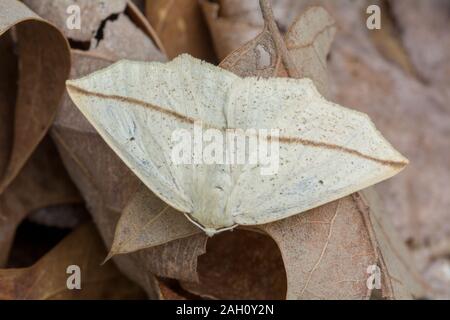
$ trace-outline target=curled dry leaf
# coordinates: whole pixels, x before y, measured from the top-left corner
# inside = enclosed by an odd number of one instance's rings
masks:
[[[64,83],[68,76],[70,67],[70,59],[68,43],[60,32],[52,25],[37,16],[21,3],[15,0],[5,0],[0,3],[0,38],[3,63],[11,63],[8,67],[2,68],[1,81],[3,90],[11,90],[0,93],[6,99],[1,101],[2,105],[2,134],[1,142],[0,169],[0,194],[3,193],[19,172],[44,136],[51,125],[64,90]],[[15,78],[14,62],[16,58],[12,56],[10,51],[13,47],[13,41],[16,42],[18,55],[17,59],[18,81],[16,91],[14,82]],[[15,32],[10,31],[15,26]]]
[[[136,195],[124,209],[116,227],[113,243],[109,255],[123,254],[161,245],[177,239],[185,238],[199,233],[199,229],[182,217],[180,212],[174,209],[160,200],[154,193],[144,187]]]
[[[298,70],[299,74],[303,77],[312,79],[321,93],[326,96],[328,93],[328,88],[326,87],[328,74],[326,68],[326,58],[336,31],[335,21],[322,7],[311,7],[304,12],[292,25],[289,29],[286,35],[286,45]],[[237,74],[241,76],[252,76],[256,75],[266,77],[272,76],[273,74],[282,75],[286,72],[280,62],[281,56],[272,37],[270,30],[269,31],[266,24],[261,34],[227,56],[226,60],[222,61],[221,66],[226,69],[232,69]],[[236,15],[230,9],[235,7],[228,3],[231,1],[224,1],[223,4],[226,5],[223,9],[224,13],[229,12],[232,16]],[[202,4],[207,12],[209,7],[218,9],[216,4],[207,2]],[[255,12],[253,6],[248,9],[242,12]],[[249,69],[249,63],[256,63],[253,67]],[[217,39],[217,43],[223,43],[222,39]],[[214,28],[212,22],[209,27]],[[232,42],[233,46],[239,43]],[[228,49],[222,51],[228,53]],[[248,3],[255,3],[252,0]],[[258,9],[257,13],[260,14]]]
[[[282,300],[286,298],[286,275],[282,258],[276,243],[269,237],[259,232],[238,229],[231,232],[221,233],[209,239],[206,248],[206,254],[199,257],[197,270],[200,278],[197,283],[182,281],[181,285],[186,290],[201,297],[211,299],[255,299],[259,300],[276,299]]]
[[[54,149],[49,140],[42,141],[54,118],[64,90],[64,83],[68,76],[70,61],[68,44],[64,37],[54,26],[40,18],[18,1],[7,0],[0,3],[0,82],[0,232],[0,266],[5,264],[16,228],[28,213],[44,207],[75,202],[79,201],[79,195],[67,176]]]
[[[17,58],[14,52],[14,43],[10,33],[0,35],[0,68],[2,71],[0,75],[0,119],[1,123],[0,130],[0,148],[1,152],[0,157],[0,177],[2,176],[8,166],[11,147],[13,142],[14,120],[14,107],[16,99],[17,62]]]
[[[146,14],[150,22],[159,36],[167,51],[168,58],[171,59],[183,53],[188,53],[193,56],[203,60],[214,62],[215,58],[210,37],[198,0],[146,0]]]
[[[102,39],[96,39],[96,44],[91,44],[91,48],[90,52],[94,54],[100,54],[115,60],[126,57],[127,59],[136,60],[144,59],[150,57],[157,61],[162,61],[166,59],[163,54],[148,37],[148,36],[133,23],[130,18],[123,14],[113,21],[107,21],[104,27]],[[139,43],[142,49],[138,51],[133,51],[129,49],[135,47],[135,43]],[[118,43],[116,39],[120,39],[120,43]]]
[[[68,38],[74,41],[85,42],[89,43],[99,35],[99,26],[107,20],[113,20],[114,16],[118,15],[124,11],[127,5],[127,0],[60,0],[56,1],[52,0],[24,0],[23,2],[31,9],[41,15],[43,18],[53,22]],[[77,5],[82,13],[81,20],[81,28],[72,28],[67,24],[69,15],[68,8]]]
[[[287,48],[292,57],[293,61],[302,77],[309,78],[314,81],[318,89],[324,96],[328,96],[328,83],[327,60],[336,31],[336,26],[335,21],[326,10],[321,7],[311,7],[304,12],[292,25],[285,36]]]
[[[89,224],[80,227],[66,238],[31,267],[19,269],[0,269],[0,300],[17,300],[22,299],[45,300],[57,299],[61,300],[72,299],[138,299],[146,297],[142,290],[123,276],[111,262],[101,266],[100,264],[105,254],[104,246],[93,225]],[[80,267],[81,275],[81,290],[69,290],[66,285],[70,275],[66,271],[70,265],[76,265]]]
[[[131,1],[123,0],[103,1],[105,0],[80,0],[82,1],[68,0],[61,1],[49,0],[40,1],[32,0],[24,0],[25,3],[33,10],[55,24],[63,30],[64,34],[71,42],[73,47],[106,56],[110,59],[115,60],[127,57],[130,59],[144,59],[144,55],[153,57],[157,60],[165,60],[164,56],[161,51],[159,40],[156,38],[155,33],[145,20],[142,14]],[[67,23],[67,8],[72,5],[80,6],[81,18],[80,16],[81,28],[77,29],[68,28]],[[141,50],[132,50],[137,45],[134,43],[139,43],[142,48]]]

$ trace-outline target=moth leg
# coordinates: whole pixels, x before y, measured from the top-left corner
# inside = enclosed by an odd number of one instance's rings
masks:
[[[237,224],[233,225],[229,227],[219,229],[207,228],[206,228],[193,219],[192,219],[188,213],[184,213],[185,217],[192,223],[206,233],[207,236],[211,237],[217,234],[227,231],[231,231],[239,225]]]

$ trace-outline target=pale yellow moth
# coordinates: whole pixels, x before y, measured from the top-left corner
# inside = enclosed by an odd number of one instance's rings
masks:
[[[210,235],[240,225],[259,225],[286,218],[348,195],[389,178],[401,171],[409,162],[383,138],[367,115],[340,106],[323,99],[310,79],[271,78],[267,79],[241,78],[229,72],[183,54],[169,63],[121,61],[107,68],[80,79],[67,82],[68,91],[73,101],[108,144],[148,188],[171,206],[184,213],[197,225]],[[279,129],[279,167],[274,175],[261,175],[259,164],[177,164],[170,160],[175,143],[171,137],[176,130],[194,131],[195,122],[201,120],[205,127],[224,131],[228,129]]]

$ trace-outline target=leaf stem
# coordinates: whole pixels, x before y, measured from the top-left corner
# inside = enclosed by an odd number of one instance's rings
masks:
[[[275,43],[276,48],[280,55],[289,77],[298,79],[302,77],[301,76],[290,55],[285,42],[279,30],[274,17],[272,7],[269,0],[259,0],[260,6],[265,23]]]

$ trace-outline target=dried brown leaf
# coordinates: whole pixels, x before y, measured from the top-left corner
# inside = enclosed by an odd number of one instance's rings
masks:
[[[387,299],[409,299],[420,296],[422,292],[420,281],[414,270],[410,270],[410,259],[403,244],[395,237],[395,232],[383,218],[381,209],[376,207],[373,200],[369,202],[366,195],[370,191],[365,191],[363,196],[359,193],[313,210],[303,215],[299,215],[291,219],[287,219],[279,223],[266,225],[262,228],[275,239],[283,254],[288,282],[287,299],[358,299],[369,298],[376,294],[366,286],[369,275],[367,271],[368,266],[376,265],[380,267],[382,276],[382,285],[380,297]]]
[[[382,286],[381,297],[385,299],[400,299],[423,298],[429,287],[418,273],[409,251],[402,241],[385,211],[377,193],[372,189],[367,189],[362,192],[354,196],[354,200],[363,216],[373,247],[377,255],[378,263],[382,271]]]
[[[0,74],[0,148],[0,175],[3,175],[8,165],[13,140],[14,110],[14,106],[16,99],[17,64],[17,58],[14,52],[14,43],[10,32],[1,36],[0,41],[0,68],[2,71]]]
[[[152,192],[145,187],[136,194],[136,195],[124,209],[116,227],[113,244],[110,251],[109,256],[133,252],[143,249],[158,246],[174,240],[185,238],[193,235],[200,234],[200,230],[183,217],[182,213],[172,208],[163,202]],[[202,254],[203,251],[197,254]]]
[[[145,60],[151,58],[156,61],[164,61],[166,59],[162,53],[148,37],[145,33],[138,28],[126,15],[120,15],[117,20],[111,21],[107,21],[103,30],[103,38],[100,40],[94,40],[91,44],[90,52],[104,55],[115,60],[123,58],[134,60]],[[135,43],[139,43],[141,50],[133,50]],[[116,40],[120,38],[120,42]]]
[[[295,78],[300,76],[289,55],[285,44],[275,23],[272,16],[272,11],[266,5],[263,9],[267,21],[262,31],[258,36],[227,56],[227,58],[221,62],[220,66],[225,69],[232,70],[236,74],[242,77],[257,76],[269,77],[277,74],[277,70],[281,67],[281,63],[288,64],[291,72],[295,73]],[[232,1],[226,1],[227,6],[223,8],[223,12],[234,15]]]
[[[292,25],[286,35],[286,45],[302,77],[309,78],[314,81],[320,93],[326,97],[328,94],[328,84],[327,57],[336,32],[336,25],[335,21],[326,10],[321,7],[311,7],[302,14]]]
[[[293,218],[262,227],[277,243],[283,253],[284,263],[288,280],[288,286],[287,299],[356,299],[367,298],[371,295],[366,285],[367,276],[366,271],[368,266],[376,264],[376,259],[361,215],[351,197],[347,197]]]
[[[335,21],[326,10],[320,7],[311,7],[295,20],[286,35],[286,45],[292,57],[293,63],[297,65],[298,73],[303,77],[311,78],[316,84],[320,92],[324,95],[328,95],[326,61],[330,47],[336,31]],[[231,69],[240,76],[259,76],[268,77],[276,74],[280,76],[286,73],[283,64],[279,64],[283,53],[277,47],[270,31],[266,24],[261,33],[255,38],[228,55],[221,65],[224,69]],[[223,1],[222,14],[234,17],[239,14],[233,11],[234,5],[233,1]],[[255,17],[260,17],[259,9],[255,14],[254,1],[249,1],[249,8],[238,7],[240,12],[250,14]],[[218,11],[217,4],[203,3],[204,8],[215,7]],[[255,19],[254,24],[259,23],[259,19]],[[218,39],[217,43],[223,43],[222,39]],[[215,26],[212,22],[209,26]]]
[[[64,85],[70,66],[69,48],[67,42],[61,33],[53,26],[40,18],[18,1],[9,0],[0,2],[0,63],[2,71],[0,75],[0,136],[0,266],[5,264],[17,226],[32,211],[48,206],[75,202],[79,201],[79,195],[67,176],[55,150],[50,141],[43,139],[57,111],[57,106],[64,91]]]
[[[18,75],[17,94],[1,93],[7,99],[1,103],[16,103],[9,105],[5,105],[2,111],[5,117],[0,121],[10,123],[1,129],[6,131],[1,144],[5,149],[1,150],[2,154],[0,164],[4,169],[0,174],[0,194],[4,192],[7,187],[14,179],[33,152],[48,130],[56,113],[58,104],[64,91],[64,83],[68,76],[70,65],[70,60],[68,44],[62,34],[52,25],[38,17],[20,2],[13,0],[5,0],[0,3],[0,42],[4,43],[1,47],[11,46],[11,28],[15,27],[14,36],[17,40],[18,60]],[[2,88],[9,91],[14,85],[15,78],[2,80]],[[12,62],[14,58],[10,55],[5,57],[7,63]],[[7,68],[9,75],[14,76],[14,69]],[[7,129],[12,122],[15,127]],[[6,165],[4,156],[8,159]],[[12,138],[11,142],[4,141]],[[9,85],[4,82],[11,81]]]
[[[241,77],[247,77],[259,75],[266,77],[269,77],[277,73],[277,69],[280,68],[281,58],[276,49],[276,47],[270,32],[267,28],[264,28],[262,33],[252,40],[238,49],[232,52],[226,59],[221,62],[220,66],[226,69],[232,70]]]
[[[43,18],[53,22],[69,39],[82,42],[89,42],[95,37],[102,22],[114,15],[123,12],[127,4],[127,0],[110,0],[106,1],[102,0],[60,0],[56,1],[52,0],[22,0],[26,5],[35,12],[42,16]],[[77,5],[82,13],[81,18],[81,29],[69,28],[67,24],[68,15],[67,10],[72,5]]]
[[[146,0],[146,14],[150,22],[154,27],[157,33],[161,39],[167,51],[168,58],[171,59],[183,53],[188,53],[193,56],[213,63],[215,60],[212,44],[209,34],[198,0]]]
[[[5,300],[30,299],[37,300],[47,300],[56,299],[61,300],[72,299],[137,299],[145,297],[144,293],[137,286],[121,275],[112,263],[100,266],[101,261],[105,253],[104,247],[93,225],[89,224],[81,227],[71,234],[31,267],[19,269],[0,269],[0,299]],[[78,265],[81,270],[81,290],[69,290],[66,283],[69,276],[66,272],[69,265]]]
[[[105,56],[114,61],[122,58],[126,58],[139,60],[152,58],[159,61],[165,60],[161,44],[152,27],[148,24],[140,11],[131,1],[125,0],[104,1],[100,0],[93,1],[89,0],[78,1],[70,0],[59,1],[49,0],[42,1],[30,0],[25,0],[26,4],[36,12],[54,23],[61,28],[65,36],[72,41],[72,44],[90,52]],[[67,8],[72,5],[80,6],[81,13],[81,28],[72,30],[67,27]]]
[[[212,299],[284,299],[286,295],[286,276],[280,251],[274,241],[266,235],[255,232],[243,230],[237,230],[216,235],[208,240],[206,253],[198,258],[198,265],[199,283],[182,282],[182,286],[190,292],[202,297]]]

